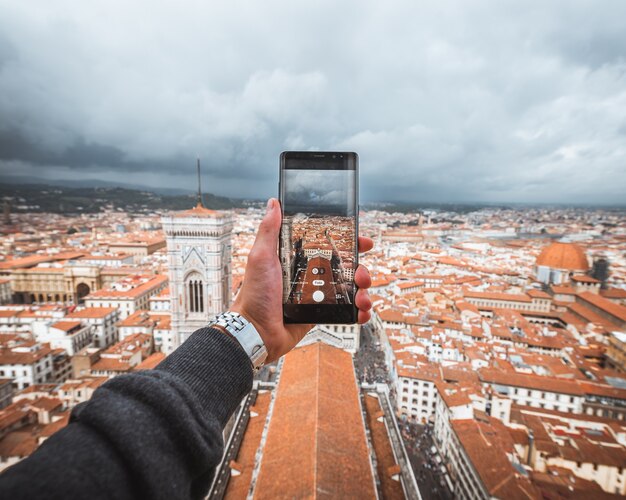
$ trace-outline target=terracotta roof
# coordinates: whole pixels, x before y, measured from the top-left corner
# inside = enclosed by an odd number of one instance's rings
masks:
[[[98,307],[88,307],[81,310],[72,312],[66,316],[66,319],[83,318],[103,318],[109,315],[117,310],[116,308]]]
[[[577,302],[567,304],[567,309],[577,317],[581,318],[586,323],[593,323],[601,326],[609,331],[617,326],[610,321],[602,316],[581,304]]]
[[[166,358],[165,354],[161,352],[156,352],[137,365],[134,369],[136,370],[150,370],[155,368],[160,362]]]
[[[474,292],[468,291],[463,295],[467,298],[472,298],[490,300],[505,301],[526,302],[531,302],[531,298],[525,294],[512,294],[496,292]]]
[[[379,317],[382,321],[404,323],[404,315],[402,312],[392,309],[388,309],[377,312]]]
[[[402,486],[400,482],[392,478],[392,475],[400,473],[399,466],[396,462],[385,422],[381,417],[383,412],[379,402],[378,397],[366,394],[363,399],[366,412],[367,424],[370,431],[370,436],[376,458],[376,466],[379,479],[381,483],[382,498],[387,499],[404,499],[404,494]]]
[[[57,432],[59,430],[65,427],[69,423],[70,411],[65,411],[61,418],[45,426],[41,432],[40,436],[46,438]]]
[[[536,261],[536,266],[545,266],[556,269],[587,271],[589,266],[584,250],[579,246],[573,243],[554,242],[543,249]]]
[[[81,327],[82,326],[80,321],[60,321],[51,325],[53,328],[64,331],[64,332],[69,333]]]
[[[231,470],[235,468],[240,475],[231,475],[226,489],[224,498],[227,500],[238,500],[246,497],[249,489],[253,471],[255,464],[256,454],[259,447],[272,394],[268,391],[259,391],[253,406],[250,407],[250,415],[243,439],[240,445],[235,462],[230,464]]]
[[[600,281],[592,277],[584,275],[575,275],[571,277],[571,280],[575,282],[588,283],[600,283]]]
[[[599,291],[601,292],[599,293],[604,297],[611,299],[626,299],[626,290],[617,288],[607,288],[609,289]]]
[[[98,300],[133,299],[137,298],[168,281],[168,277],[165,275],[154,275],[148,280],[132,288],[124,290],[117,290],[108,288],[95,291],[86,297],[85,300]]]
[[[9,261],[0,262],[0,270],[16,269],[21,268],[25,268],[34,266],[40,263],[49,262],[53,259],[49,256],[34,255],[15,259],[7,260]]]
[[[0,457],[6,458],[13,457],[24,457],[28,456],[37,449],[38,445],[37,437],[26,431],[14,431],[6,435],[0,442]]]
[[[0,263],[0,269],[13,269],[33,267],[34,266],[41,263],[65,260],[78,259],[85,254],[81,252],[62,252],[57,254],[37,255],[32,255],[9,260]]]
[[[0,365],[7,364],[29,365],[34,363],[43,357],[50,354],[51,350],[48,344],[46,344],[42,347],[34,352],[15,352],[9,349],[0,348]]]
[[[490,368],[485,368],[478,371],[481,381],[484,382],[523,388],[528,388],[543,391],[580,396],[584,396],[585,392],[581,387],[578,382],[572,380],[558,379],[551,377],[532,375],[517,372],[512,373]]]
[[[116,358],[100,358],[91,368],[91,372],[101,371],[122,372],[126,372],[131,371],[132,367],[130,365],[128,361],[124,361]]]
[[[514,454],[513,440],[509,434],[507,428],[495,419],[489,417],[489,422],[470,420],[456,420],[451,422],[453,429],[484,486],[492,497],[500,498],[537,499],[541,498],[539,491],[533,486],[529,479],[518,472],[513,466],[507,456]]]
[[[615,303],[605,298],[591,292],[585,292],[578,294],[578,297],[598,308],[621,321],[626,322],[626,307]]]
[[[324,492],[324,496],[335,498],[375,498],[376,496],[352,359],[349,353],[319,342],[311,345],[295,349],[285,356],[272,414],[255,489],[255,498],[308,498],[315,492]]]
[[[530,297],[534,298],[551,299],[552,297],[548,294],[547,293],[540,290],[531,289],[526,292]]]
[[[172,213],[173,217],[213,217],[220,218],[225,215],[221,212],[205,208],[204,206],[199,203],[194,208],[184,211]]]

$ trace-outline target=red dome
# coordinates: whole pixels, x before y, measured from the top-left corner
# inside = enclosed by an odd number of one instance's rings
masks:
[[[538,257],[536,263],[537,266],[545,266],[550,268],[577,271],[589,271],[589,265],[584,250],[578,245],[571,243],[567,243],[555,242],[544,248]]]

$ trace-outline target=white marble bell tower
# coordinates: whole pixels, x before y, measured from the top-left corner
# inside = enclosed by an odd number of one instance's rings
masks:
[[[231,289],[231,237],[233,224],[231,215],[226,212],[207,209],[203,206],[200,185],[200,173],[198,160],[198,202],[196,207],[186,211],[171,213],[161,218],[167,242],[170,292],[171,299],[172,337],[177,347],[199,328],[204,327],[213,316],[227,310],[230,305]]]

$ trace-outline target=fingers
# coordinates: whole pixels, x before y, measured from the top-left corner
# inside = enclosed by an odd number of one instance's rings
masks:
[[[266,214],[260,224],[252,251],[256,253],[264,254],[269,251],[275,253],[278,247],[279,234],[282,221],[279,200],[272,198],[268,201]]]
[[[359,310],[358,313],[358,323],[363,324],[368,322],[371,316],[370,310],[372,307],[372,303],[367,290],[371,285],[371,279],[369,272],[365,266],[359,265],[355,274],[355,282],[358,288],[355,298],[355,304]]]
[[[371,278],[369,272],[365,266],[359,265],[355,273],[355,283],[359,289],[368,289],[371,285]]]
[[[359,310],[358,315],[358,322],[359,324],[363,324],[367,323],[370,319],[371,315],[370,311],[367,311]]]
[[[363,289],[358,289],[355,299],[355,304],[359,310],[365,311],[369,311],[372,307],[372,303],[367,290]]]
[[[358,239],[358,250],[361,254],[362,253],[366,252],[372,249],[374,245],[374,241],[370,238],[369,237],[359,236]]]

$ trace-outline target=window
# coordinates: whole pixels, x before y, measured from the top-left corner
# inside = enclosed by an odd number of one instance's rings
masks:
[[[200,313],[204,312],[204,285],[199,273],[194,273],[189,275],[186,281],[186,296],[187,312],[196,313]]]

